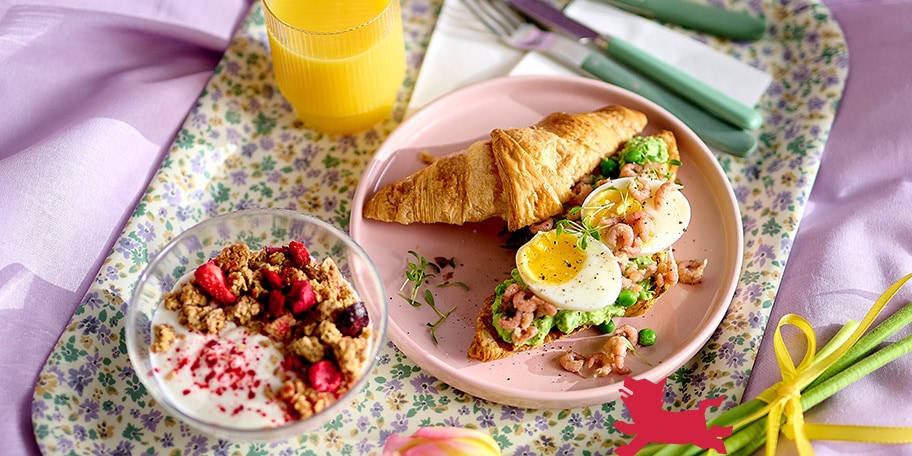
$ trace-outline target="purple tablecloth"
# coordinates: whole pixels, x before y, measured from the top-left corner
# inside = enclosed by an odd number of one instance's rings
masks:
[[[145,2],[52,0],[39,2],[0,1],[0,189],[0,319],[2,386],[0,393],[0,433],[4,438],[3,454],[38,454],[29,420],[33,388],[42,365],[103,262],[139,198],[247,10],[251,0],[222,0],[217,3],[168,0]],[[875,297],[893,281],[912,270],[912,202],[910,106],[912,102],[912,64],[907,51],[912,35],[907,23],[912,14],[912,0],[874,1],[830,0],[826,2],[844,30],[850,51],[850,71],[846,91],[773,308],[770,329],[783,313],[796,313],[807,318],[824,338],[847,319],[860,319]],[[912,357],[907,356],[853,385],[808,413],[807,421],[912,427]],[[745,397],[751,397],[780,379],[769,337],[765,337]],[[912,454],[912,447],[814,442],[818,453]]]

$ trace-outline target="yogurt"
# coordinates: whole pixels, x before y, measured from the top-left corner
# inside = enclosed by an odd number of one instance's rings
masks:
[[[155,317],[154,324],[170,324],[180,336],[171,349],[164,353],[152,353],[153,375],[158,377],[166,395],[175,406],[190,416],[203,417],[210,423],[240,429],[257,429],[280,426],[294,419],[288,415],[278,399],[267,397],[266,390],[281,388],[281,380],[274,374],[280,367],[283,356],[268,337],[253,333],[231,322],[216,336],[190,331],[178,323],[176,312],[160,308]]]

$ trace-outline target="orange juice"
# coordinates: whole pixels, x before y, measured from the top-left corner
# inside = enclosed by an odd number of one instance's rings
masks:
[[[304,123],[327,133],[340,134],[354,133],[371,127],[390,115],[405,73],[405,53],[399,0],[264,0],[266,20],[276,82],[280,91],[291,104]]]

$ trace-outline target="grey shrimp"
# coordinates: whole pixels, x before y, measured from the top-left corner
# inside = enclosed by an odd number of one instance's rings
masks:
[[[520,345],[538,334],[538,329],[535,325],[530,325],[523,328],[517,328],[513,330],[512,335],[512,340],[515,345]]]
[[[662,184],[656,191],[653,197],[656,208],[660,208],[664,203],[669,194],[678,188],[677,184],[676,184],[669,181]]]
[[[553,229],[555,223],[553,218],[549,218],[540,222],[530,225],[529,229],[532,234],[537,234],[538,232],[547,231]]]
[[[643,241],[650,239],[655,234],[655,217],[643,210],[639,210],[626,215],[624,219],[624,223],[630,225],[638,238]]]
[[[637,176],[628,184],[628,192],[635,200],[642,202],[646,201],[651,195],[651,185],[649,181],[643,177]]]
[[[635,163],[627,163],[621,167],[619,173],[619,177],[635,177],[643,172],[643,167]]]
[[[569,350],[560,356],[559,361],[562,368],[568,372],[579,373],[587,359],[580,354],[572,350]]]
[[[638,330],[631,325],[627,324],[623,324],[615,329],[614,335],[619,335],[624,337],[634,346],[638,344]]]
[[[625,360],[629,346],[629,343],[626,337],[619,335],[613,335],[608,338],[603,346],[602,350],[589,357],[587,361],[587,367],[597,367],[595,376],[603,376],[613,372],[624,375],[629,374],[631,370],[625,366]]]
[[[554,316],[557,312],[557,308],[553,305],[534,295],[523,292],[515,295],[512,300],[514,307],[519,311],[525,313],[529,313],[533,315],[543,315]]]
[[[673,261],[664,261],[658,265],[655,280],[656,286],[661,287],[666,285],[670,286],[675,284],[679,281],[679,277],[677,263]]]
[[[697,284],[702,282],[707,259],[700,260],[692,259],[690,260],[685,260],[677,262],[680,283],[687,284]]]
[[[594,377],[603,377],[609,375],[613,369],[613,361],[612,357],[605,353],[600,351],[593,354],[586,361],[587,368],[591,368],[595,367],[593,374]]]
[[[569,203],[575,205],[581,205],[593,190],[593,186],[590,184],[582,182],[578,182],[571,190],[571,194],[570,198]]]
[[[618,223],[611,226],[605,231],[605,236],[604,243],[614,252],[621,251],[633,247],[636,236],[635,232],[631,226],[623,223]]]

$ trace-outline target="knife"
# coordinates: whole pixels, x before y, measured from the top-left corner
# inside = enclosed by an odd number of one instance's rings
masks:
[[[592,45],[603,51],[606,55],[648,77],[684,98],[722,119],[742,129],[753,130],[759,128],[763,121],[762,116],[754,109],[672,66],[620,38],[602,35],[586,26],[566,16],[556,7],[542,0],[505,0],[510,6],[540,25],[576,40],[585,45]]]
[[[660,86],[615,62],[600,52],[569,38],[549,32],[541,32],[547,36],[542,36],[536,49],[562,63],[571,67],[581,69],[604,81],[642,96],[662,107],[689,127],[708,145],[718,151],[741,157],[748,156],[758,148],[757,139],[751,134],[724,121]]]
[[[738,41],[752,41],[757,40],[765,36],[767,27],[765,20],[761,17],[709,5],[705,5],[683,0],[600,0],[603,2],[647,18],[678,25],[695,30]]]

